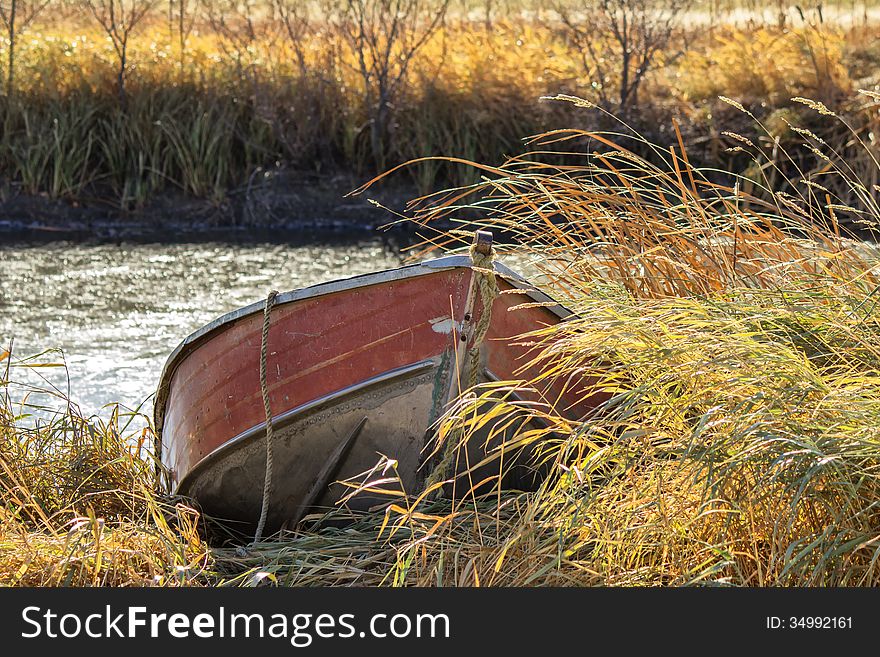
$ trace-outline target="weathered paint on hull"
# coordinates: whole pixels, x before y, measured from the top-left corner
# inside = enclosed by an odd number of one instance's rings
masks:
[[[272,414],[277,416],[385,372],[438,356],[452,344],[451,333],[435,332],[434,327],[450,317],[450,307],[462,307],[469,271],[458,269],[335,293],[277,306],[272,312],[267,351],[267,376]],[[257,313],[238,319],[190,352],[175,370],[171,378],[162,431],[165,441],[162,460],[171,468],[173,484],[178,484],[200,461],[238,435],[265,422],[259,375],[262,314]]]
[[[405,490],[413,491],[421,484],[422,475],[419,471],[438,370],[433,366],[417,373],[364,389],[345,398],[299,415],[292,423],[273,431],[273,493],[270,499],[267,527],[274,528],[298,514],[300,502],[305,498],[333,448],[341,443],[363,418],[367,420],[332,481],[339,481],[354,477],[373,468],[382,454],[396,458],[398,472]],[[265,468],[265,431],[212,462],[191,479],[186,492],[195,498],[216,517],[239,520],[248,525],[254,524],[260,515]],[[331,508],[349,489],[340,483],[332,483],[315,501],[310,511]],[[390,499],[360,494],[348,502],[351,508],[366,510],[372,505]]]
[[[382,454],[398,461],[397,471],[407,492],[417,492],[424,482],[427,431],[457,387],[473,327],[482,318],[479,294],[471,289],[473,272],[462,257],[454,257],[282,295],[271,315],[267,368],[273,422],[274,484],[267,527],[276,528],[296,513],[331,453],[365,417],[366,421],[332,479],[343,480],[370,469]],[[218,320],[185,341],[168,361],[157,398],[156,422],[161,438],[161,457],[178,492],[195,497],[209,514],[254,524],[260,512],[265,468],[265,427],[259,377],[262,312],[258,304]],[[493,301],[491,324],[481,349],[481,380],[487,372],[500,379],[525,378],[536,372],[520,371],[530,355],[530,348],[518,344],[517,335],[560,321],[568,313],[559,307],[510,308],[524,303],[550,301],[507,269],[498,279],[500,289],[524,288],[522,293],[500,295]],[[541,393],[575,420],[602,399],[583,400],[557,383]],[[346,490],[336,483],[314,499],[317,506],[331,507]],[[366,509],[378,500],[360,495],[349,504]]]

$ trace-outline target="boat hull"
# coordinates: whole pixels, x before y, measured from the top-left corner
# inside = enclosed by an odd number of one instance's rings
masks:
[[[273,428],[273,471],[267,528],[274,529],[304,513],[332,507],[350,490],[340,482],[370,471],[384,456],[397,463],[385,477],[397,477],[406,493],[419,493],[429,471],[430,426],[469,380],[465,356],[482,315],[482,303],[468,257],[448,257],[429,262],[281,294],[270,316],[266,369]],[[263,304],[256,304],[222,317],[186,339],[168,359],[157,394],[156,415],[159,454],[176,492],[195,498],[209,515],[253,525],[261,513],[266,467],[266,427],[259,374]],[[500,295],[494,299],[488,333],[480,346],[479,379],[524,379],[536,373],[523,367],[535,350],[518,339],[521,334],[558,322],[570,314],[508,269],[496,265]],[[559,405],[568,417],[581,417],[602,399],[586,399],[557,382],[527,397]],[[352,508],[365,509],[389,499],[362,493],[346,502]]]
[[[273,475],[266,527],[273,528],[307,513],[328,510],[351,489],[338,481],[357,480],[376,466],[382,455],[396,458],[397,464],[386,476],[399,476],[399,481],[386,484],[389,489],[415,490],[422,482],[421,471],[426,428],[429,424],[439,371],[435,363],[430,361],[420,366],[314,406],[273,429]],[[266,432],[262,431],[230,448],[221,457],[210,460],[186,481],[186,494],[195,498],[216,517],[243,522],[248,526],[260,517],[266,458],[265,446]],[[307,499],[331,452],[360,428],[331,480],[304,509],[302,502]],[[349,508],[364,510],[389,499],[360,492],[348,502]]]

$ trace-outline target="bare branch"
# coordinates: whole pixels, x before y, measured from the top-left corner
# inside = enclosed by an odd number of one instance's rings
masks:
[[[124,108],[126,104],[126,93],[125,86],[127,67],[127,51],[130,35],[137,26],[154,7],[158,0],[83,0],[84,4],[94,18],[110,39],[118,58],[117,85],[120,103]]]
[[[585,73],[594,80],[600,103],[615,112],[624,115],[628,114],[636,103],[639,89],[649,71],[655,67],[656,54],[668,46],[681,13],[691,6],[692,0],[582,0],[573,3],[569,0],[559,0],[553,5],[564,32],[575,46],[581,50]],[[612,98],[609,92],[610,85],[616,85],[616,97]]]
[[[384,167],[389,136],[391,108],[397,100],[416,55],[438,31],[445,20],[450,0],[343,0],[338,4],[329,0],[322,5],[329,22],[339,33],[349,53],[354,55],[356,70],[362,80],[364,104],[370,127],[371,144],[374,160],[380,168]]]

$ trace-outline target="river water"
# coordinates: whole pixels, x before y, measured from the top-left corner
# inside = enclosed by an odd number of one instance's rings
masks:
[[[263,236],[217,235],[186,241],[79,242],[34,240],[0,235],[0,354],[14,341],[13,355],[19,358],[53,348],[60,349],[67,366],[35,369],[15,367],[11,379],[38,385],[50,383],[66,393],[69,383],[70,395],[85,414],[104,413],[103,406],[114,401],[133,409],[143,404],[148,414],[164,361],[177,344],[191,332],[220,315],[247,304],[263,300],[270,289],[285,291],[329,280],[398,266],[403,260],[398,245],[369,232],[352,237],[324,233]],[[62,362],[58,353],[44,356],[42,362]]]

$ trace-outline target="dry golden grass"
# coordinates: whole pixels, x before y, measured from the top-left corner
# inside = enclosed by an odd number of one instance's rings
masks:
[[[147,428],[124,436],[133,414],[114,409],[109,420],[86,418],[53,387],[37,388],[19,381],[19,375],[39,368],[63,366],[46,354],[21,360],[5,350],[0,353],[0,366],[6,371],[0,382],[3,394],[0,415],[0,585],[37,586],[119,586],[176,585],[191,583],[208,563],[208,551],[198,533],[198,514],[192,508],[161,495],[156,488],[157,479],[152,462],[142,451],[151,434]]]
[[[768,27],[760,27],[750,31],[722,28],[710,39],[705,50],[689,50],[680,64],[682,94],[686,100],[714,99],[722,94],[749,105],[765,102],[775,107],[787,104],[792,97],[803,96],[834,102],[841,96],[853,93],[853,83],[844,62],[843,52],[846,35],[842,29],[833,27],[808,27],[781,30]]]

